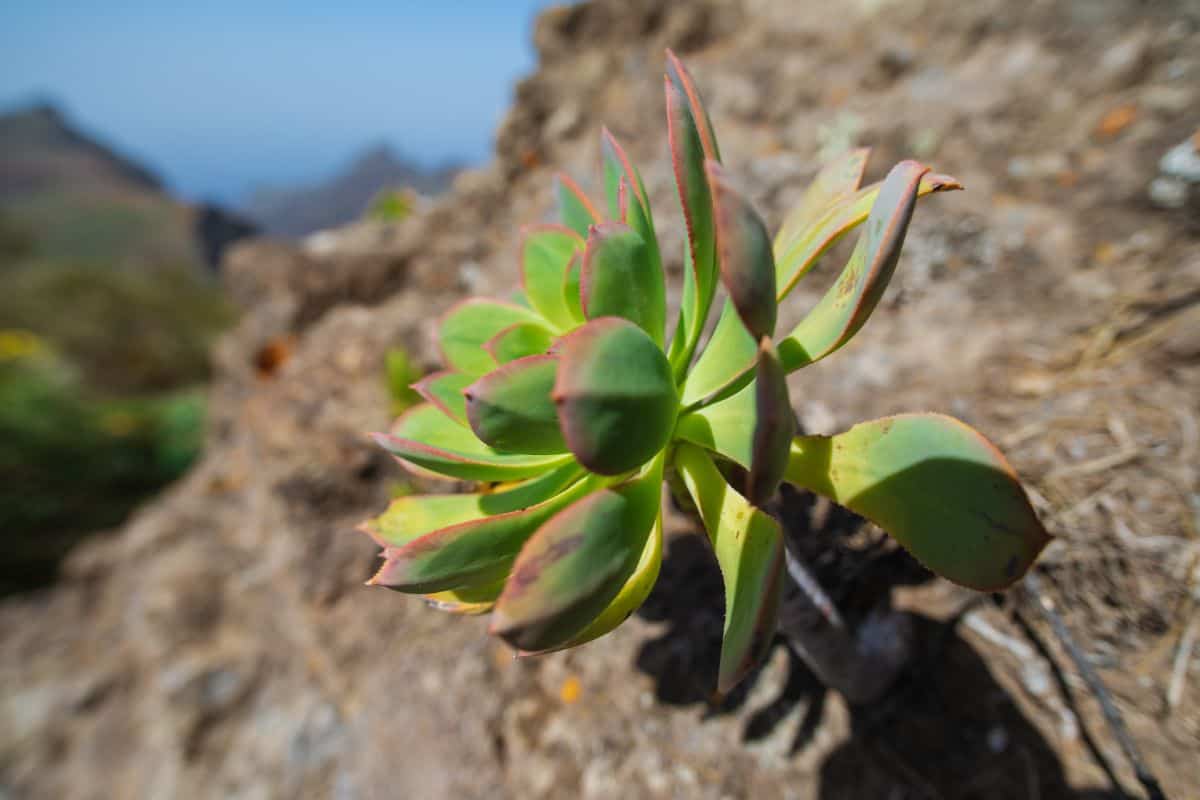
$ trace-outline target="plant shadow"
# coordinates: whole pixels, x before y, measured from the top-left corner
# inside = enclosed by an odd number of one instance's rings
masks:
[[[957,634],[954,624],[914,615],[916,655],[882,702],[850,707],[851,736],[824,759],[819,769],[819,797],[844,800],[886,797],[996,799],[1022,797],[1095,799],[1124,796],[1117,792],[1070,789],[1057,754],[993,676],[981,655]],[[830,693],[778,635],[772,645],[787,652],[787,673],[775,697],[759,708],[747,708],[753,690],[763,679],[762,669],[753,673],[725,698],[715,696],[724,611],[721,577],[705,537],[690,535],[671,539],[658,583],[639,613],[645,619],[666,625],[661,635],[642,643],[635,667],[654,678],[657,701],[672,706],[704,705],[706,718],[735,713],[746,715],[741,739],[748,743],[773,735],[781,724],[795,724],[789,751],[795,756],[809,746],[824,720]],[[824,505],[804,492],[784,491],[775,510],[786,525],[805,527],[799,541],[811,568],[852,625],[888,597],[891,587],[928,581],[932,577],[903,550],[864,533],[860,519],[838,507]],[[798,710],[799,722],[789,722]]]

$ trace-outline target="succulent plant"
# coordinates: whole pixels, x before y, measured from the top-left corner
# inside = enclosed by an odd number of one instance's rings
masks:
[[[663,551],[662,503],[664,481],[689,499],[706,528],[725,583],[725,622],[718,690],[732,688],[762,656],[774,633],[784,556],[780,525],[763,508],[783,480],[823,495],[878,524],[935,573],[976,590],[1000,590],[1023,575],[1048,540],[1011,466],[987,439],[960,421],[937,414],[906,414],[865,422],[834,436],[797,436],[786,376],[837,351],[865,324],[892,276],[917,199],[961,186],[913,161],[900,162],[880,183],[859,187],[868,151],[855,149],[822,168],[774,238],[721,163],[716,137],[692,79],[675,55],[667,52],[666,97],[670,154],[687,231],[681,309],[669,340],[663,263],[646,189],[622,148],[607,130],[601,138],[606,205],[603,212],[565,175],[555,185],[561,222],[524,228],[520,248],[523,288],[514,302],[471,298],[451,308],[439,325],[445,368],[414,385],[425,401],[404,414],[376,441],[414,471],[479,483],[478,492],[403,496],[361,527],[384,547],[384,563],[369,583],[424,596],[446,611],[492,614],[490,630],[524,654],[574,647],[613,630],[645,600],[657,578]],[[794,329],[776,333],[776,307],[834,243],[861,226],[862,232],[839,278]],[[696,353],[720,282],[728,297],[712,335]]]

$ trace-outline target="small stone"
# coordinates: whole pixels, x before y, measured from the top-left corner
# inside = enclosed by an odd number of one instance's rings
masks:
[[[1168,209],[1180,209],[1186,205],[1188,197],[1188,184],[1179,178],[1160,176],[1152,181],[1149,187],[1149,196],[1152,203],[1159,208]]]
[[[1197,136],[1183,142],[1170,149],[1162,158],[1159,163],[1160,171],[1166,175],[1191,183],[1200,183],[1200,151],[1197,146],[1197,141],[1200,137],[1200,130]]]
[[[1130,34],[1107,50],[1097,66],[1094,77],[1098,86],[1112,90],[1124,89],[1135,83],[1141,78],[1149,64],[1150,44],[1150,36],[1145,30],[1139,30]]]

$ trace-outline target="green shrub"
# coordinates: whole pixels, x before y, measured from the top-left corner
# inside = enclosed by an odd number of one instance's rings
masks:
[[[0,591],[36,584],[50,576],[58,559],[83,533],[118,525],[138,503],[183,473],[201,450],[205,404],[201,393],[191,389],[142,398],[116,400],[99,397],[83,386],[78,372],[31,337],[7,332],[0,334],[0,532]]]

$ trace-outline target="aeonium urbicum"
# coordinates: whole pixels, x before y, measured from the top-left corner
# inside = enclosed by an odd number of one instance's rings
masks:
[[[783,480],[823,495],[877,523],[937,574],[977,590],[998,590],[1025,573],[1048,539],[1010,465],[985,438],[958,420],[935,414],[900,415],[862,423],[834,436],[797,436],[785,376],[838,350],[864,325],[891,278],[918,197],[961,187],[914,161],[901,162],[879,183],[859,188],[868,151],[853,150],[822,169],[772,241],[760,216],[722,169],[716,139],[691,77],[673,54],[667,52],[666,97],[670,153],[688,234],[681,311],[668,338],[664,273],[650,205],[637,172],[611,134],[603,132],[604,213],[565,175],[555,185],[562,225],[534,225],[523,232],[520,251],[523,290],[517,303],[472,298],[450,309],[438,331],[446,368],[414,385],[426,402],[406,412],[378,442],[414,470],[487,485],[476,493],[400,497],[362,528],[383,545],[385,562],[370,583],[425,596],[449,611],[492,614],[491,631],[525,653],[577,646],[613,630],[644,601],[656,580],[662,557],[662,484],[668,476],[699,512],[724,577],[726,614],[718,690],[730,689],[762,655],[773,634],[784,558],[780,524],[761,509]],[[776,332],[776,306],[834,243],[861,225],[862,231],[841,275],[795,329]],[[695,354],[720,280],[729,298],[706,346]],[[733,486],[726,475],[746,475]]]

